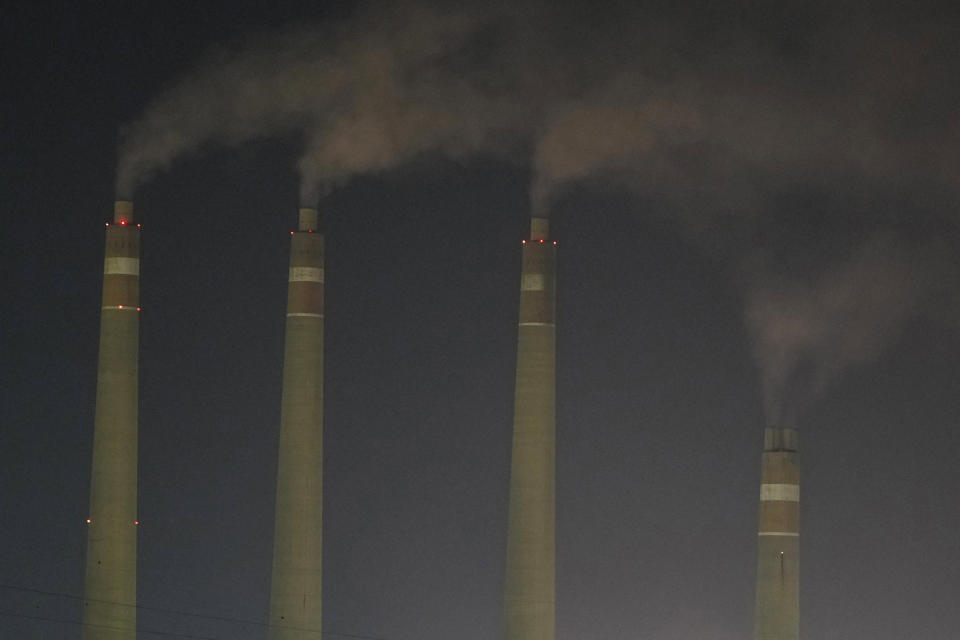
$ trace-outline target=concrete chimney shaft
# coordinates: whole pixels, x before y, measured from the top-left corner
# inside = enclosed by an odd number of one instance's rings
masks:
[[[534,218],[531,223],[531,239],[538,241],[523,244],[513,436],[511,465],[504,605],[505,640],[553,640],[555,635],[555,348],[554,266],[556,247],[547,241],[547,219]]]
[[[89,508],[81,637],[85,640],[136,640],[136,620],[138,417],[138,390],[140,230],[133,222],[133,207],[130,201],[117,201],[114,208],[114,220],[119,224],[107,225],[101,310],[101,322]]]
[[[272,640],[321,640],[322,602],[323,407],[325,246],[324,236],[317,232],[317,210],[300,209],[300,231],[292,235],[289,271],[276,493],[275,526],[268,637]]]

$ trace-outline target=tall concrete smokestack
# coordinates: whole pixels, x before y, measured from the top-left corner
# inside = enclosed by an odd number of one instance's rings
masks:
[[[314,209],[303,207],[300,211],[299,230],[292,234],[289,273],[276,497],[276,515],[271,589],[269,637],[273,640],[321,640],[322,535],[323,470],[322,463],[324,292],[324,238],[318,227],[318,212]]]
[[[87,640],[136,640],[136,603],[138,463],[138,380],[140,236],[139,225],[134,224],[132,202],[116,201],[113,225],[107,224],[104,262],[97,386],[87,536],[82,639]]]
[[[758,540],[758,556],[755,619],[755,640],[799,640],[799,477],[797,432],[793,429],[766,428],[764,435],[765,443],[761,466],[761,485]]]
[[[505,595],[505,640],[553,640],[555,631],[555,286],[555,245],[548,240],[548,220],[534,217],[531,222],[531,237],[523,245],[513,437],[510,486]]]

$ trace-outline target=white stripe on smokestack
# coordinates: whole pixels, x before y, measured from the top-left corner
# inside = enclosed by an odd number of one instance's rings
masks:
[[[120,275],[129,275],[140,276],[140,262],[139,258],[120,257],[106,257],[104,265],[104,275],[111,275],[115,274]]]
[[[776,501],[799,502],[799,485],[795,484],[780,484],[768,483],[761,485],[761,501]]]
[[[299,214],[299,230],[291,238],[277,477],[275,527],[270,602],[269,637],[273,640],[321,640],[322,608],[322,534],[323,470],[322,461],[324,322],[324,237],[318,227],[319,221],[316,209],[303,208]]]
[[[758,532],[758,536],[778,536],[795,537],[799,537],[799,532],[791,531],[768,531],[762,530]]]
[[[323,268],[311,267],[290,267],[288,282],[311,282],[324,283],[325,272]]]
[[[521,291],[544,291],[545,287],[545,281],[544,274],[540,273],[531,273],[522,275]]]

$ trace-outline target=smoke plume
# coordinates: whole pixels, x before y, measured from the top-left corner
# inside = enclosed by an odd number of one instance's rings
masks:
[[[956,97],[951,72],[929,64],[950,34],[886,30],[858,13],[836,17],[824,8],[788,4],[750,21],[736,12],[699,14],[654,3],[613,5],[603,12],[526,1],[518,4],[364,5],[351,20],[332,26],[299,28],[259,38],[252,44],[218,51],[161,95],[125,130],[119,156],[117,191],[126,197],[152,175],[209,143],[232,145],[289,131],[301,133],[305,150],[298,163],[309,193],[344,181],[354,174],[392,169],[418,154],[434,151],[455,157],[477,152],[501,154],[534,167],[533,202],[542,211],[566,185],[596,176],[620,175],[622,186],[672,197],[699,192],[703,200],[680,203],[756,209],[753,191],[770,189],[779,180],[805,180],[846,171],[887,175],[924,170],[954,180],[959,157],[946,140],[957,141],[960,127],[943,106],[933,119],[915,124],[908,109],[929,98],[930,85],[943,79],[949,101]],[[847,29],[857,23],[856,39]]]
[[[886,194],[956,189],[960,158],[958,42],[922,2],[905,14],[856,3],[785,2],[765,7],[740,1],[705,10],[662,1],[561,7],[545,2],[424,4],[363,4],[349,20],[321,27],[298,27],[213,53],[191,73],[160,94],[122,136],[116,189],[120,197],[131,197],[137,187],[181,158],[213,144],[236,145],[255,139],[294,133],[303,141],[298,164],[304,205],[313,205],[323,193],[359,174],[388,171],[423,153],[460,158],[483,152],[532,169],[531,207],[542,216],[576,183],[634,192],[653,202],[695,240],[722,247],[725,261],[754,268],[745,277],[746,316],[772,419],[780,418],[787,386],[815,396],[848,367],[874,359],[907,321],[930,301],[927,285],[942,266],[914,259],[912,250],[882,234],[889,226],[864,217],[856,221],[845,246],[823,250],[831,267],[801,278],[770,276],[777,269],[743,260],[779,221],[783,195],[811,190],[844,190],[846,185],[883,184]]]
[[[130,197],[138,186],[179,159],[212,144],[233,145],[290,132],[302,135],[304,151],[298,163],[305,201],[357,174],[388,170],[423,152],[434,151],[456,157],[475,152],[510,154],[528,143],[535,112],[543,103],[516,74],[525,71],[522,61],[503,59],[516,41],[517,17],[507,10],[467,8],[395,7],[380,5],[360,11],[353,21],[333,27],[297,29],[264,37],[252,46],[215,53],[188,76],[157,98],[137,121],[125,128],[120,150],[116,189],[119,196]]]
[[[847,369],[879,359],[885,348],[898,337],[905,325],[917,312],[937,303],[937,296],[953,285],[955,275],[937,246],[905,247],[890,235],[878,234],[868,240],[839,264],[832,265],[810,282],[771,277],[758,281],[747,296],[746,315],[748,327],[754,337],[754,354],[761,371],[766,415],[771,424],[794,423],[804,403],[816,397]]]

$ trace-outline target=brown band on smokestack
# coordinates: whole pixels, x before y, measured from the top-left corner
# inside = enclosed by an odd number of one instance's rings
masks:
[[[759,529],[760,535],[799,535],[798,528],[799,524],[797,507],[788,502],[778,501],[763,501],[759,521]]]
[[[139,283],[140,267],[140,228],[128,222],[127,224],[116,224],[107,228],[106,233],[102,309],[136,309],[139,305],[140,287]],[[116,217],[126,220],[132,219],[132,202],[118,202],[115,207]]]
[[[798,437],[796,429],[790,428],[777,428],[769,427],[764,430],[764,451],[798,451]]]
[[[324,292],[325,286],[324,253],[325,247],[324,236],[318,233],[298,232],[291,237],[291,256],[288,280],[288,316],[311,316],[324,317]]]
[[[761,493],[759,527],[759,535],[782,535],[799,536],[799,468],[797,462],[797,433],[795,429],[766,428],[764,434],[764,450],[761,469]]]

